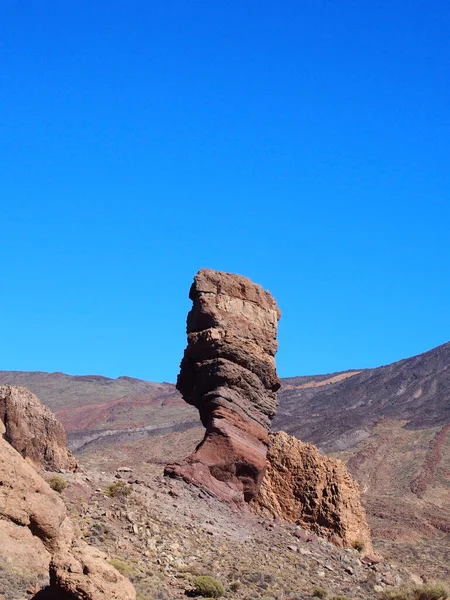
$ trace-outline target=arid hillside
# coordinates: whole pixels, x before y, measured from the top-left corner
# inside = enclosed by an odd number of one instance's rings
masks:
[[[424,574],[440,578],[450,577],[447,555],[450,537],[450,343],[412,358],[374,369],[356,370],[334,374],[284,379],[278,395],[279,407],[272,428],[284,430],[304,441],[315,443],[320,450],[343,459],[360,484],[377,550],[408,565],[417,566]],[[83,455],[83,460],[105,467],[119,456],[122,462],[144,461],[158,469],[168,462],[184,458],[203,436],[196,410],[184,403],[172,384],[156,384],[126,377],[111,379],[97,376],[75,377],[62,374],[4,372],[0,374],[0,382],[27,387],[55,412],[67,429],[70,448]]]

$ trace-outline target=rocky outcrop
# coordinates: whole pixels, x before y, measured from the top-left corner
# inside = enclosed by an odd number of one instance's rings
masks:
[[[273,297],[260,286],[241,276],[202,268],[195,277],[189,296],[194,303],[187,317],[188,340],[176,386],[186,402],[197,407],[206,430],[204,438],[193,454],[182,463],[166,467],[165,474],[183,478],[204,488],[217,497],[238,504],[252,499],[258,490],[264,475],[270,423],[275,413],[276,405],[276,392],[279,387],[274,358],[277,348],[276,333],[280,312]]]
[[[66,435],[63,427],[50,410],[43,406],[36,396],[25,388],[8,385],[0,385],[0,433],[22,456],[31,460],[39,467],[55,471],[68,470],[75,470],[77,466],[76,460],[67,448],[66,441]]]
[[[364,509],[361,504],[359,487],[348,472],[343,462],[320,454],[317,448],[311,444],[305,443],[283,432],[270,434],[270,445],[267,457],[267,471],[257,496],[252,503],[252,507],[257,513],[272,517],[278,517],[285,521],[297,523],[341,545],[349,546],[360,541],[367,553],[372,551],[371,536]]]
[[[50,567],[50,585],[45,591],[38,593],[37,598],[55,598],[67,600],[135,600],[135,593],[132,584],[106,562],[104,555],[76,537],[73,525],[67,515],[65,505],[57,493],[53,491],[33,467],[22,458],[17,451],[4,440],[0,438],[0,561],[3,571],[8,570],[20,576],[22,581],[34,582],[48,575]]]

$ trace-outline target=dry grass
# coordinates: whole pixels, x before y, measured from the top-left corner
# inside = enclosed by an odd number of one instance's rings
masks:
[[[59,493],[60,493],[65,489],[68,487],[68,482],[59,476],[52,476],[46,480],[47,482],[53,490]]]
[[[113,498],[118,497],[125,497],[131,494],[132,488],[125,482],[120,480],[111,484],[106,488],[104,492],[106,496]]]
[[[416,585],[404,585],[384,591],[380,596],[381,600],[447,600],[449,597],[449,591],[443,584],[437,583],[432,584]]]

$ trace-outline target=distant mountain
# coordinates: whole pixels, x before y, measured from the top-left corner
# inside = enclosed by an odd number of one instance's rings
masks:
[[[407,429],[418,429],[438,427],[450,422],[450,342],[423,354],[378,368],[312,377],[296,377],[283,380],[283,386],[279,394],[279,407],[273,426],[317,445],[325,452],[345,450],[367,436],[369,431],[379,419],[405,420]]]
[[[360,483],[378,550],[407,563],[422,565],[424,572],[441,578],[450,576],[446,555],[450,541],[450,342],[423,354],[375,369],[355,370],[332,374],[283,379],[279,395],[279,408],[273,424],[273,429],[282,429],[346,461],[350,470]],[[104,457],[119,450],[132,461],[138,456],[156,464],[184,457],[202,437],[202,431],[196,410],[184,403],[173,385],[165,383],[158,384],[125,377],[110,379],[99,376],[70,376],[59,373],[33,373],[0,371],[0,382],[26,386],[53,410],[66,427],[71,448],[82,452],[86,458],[94,454]]]
[[[28,388],[48,407],[52,410],[63,424],[68,435],[68,443],[72,450],[76,451],[100,441],[111,444],[124,439],[141,439],[157,433],[182,430],[198,425],[197,411],[183,401],[173,384],[165,383],[154,383],[124,376],[114,379],[97,375],[73,376],[60,373],[0,371],[0,383],[7,383]]]
[[[295,436],[318,445],[323,452],[331,453],[346,461],[347,465],[360,484],[378,550],[393,558],[420,565],[427,574],[439,578],[450,576],[450,570],[446,557],[450,543],[450,342],[423,354],[378,368],[312,377],[300,377],[284,380],[279,395],[279,409],[273,424],[275,429],[282,429]]]

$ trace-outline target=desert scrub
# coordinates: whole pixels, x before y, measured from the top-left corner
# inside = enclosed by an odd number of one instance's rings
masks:
[[[364,542],[358,539],[351,542],[351,547],[360,552],[361,552],[364,550],[365,546]]]
[[[326,590],[325,589],[320,587],[317,587],[313,589],[311,595],[314,597],[322,599],[326,598],[328,594]]]
[[[449,591],[443,584],[437,583],[432,584],[414,585],[403,585],[383,591],[379,597],[383,600],[447,600],[449,597]]]
[[[64,489],[68,487],[68,483],[64,479],[59,476],[52,476],[46,480],[47,482],[53,490],[59,493],[61,493]]]
[[[224,587],[220,580],[210,576],[206,575],[194,578],[193,583],[193,593],[198,596],[201,596],[207,598],[218,598],[224,595]]]
[[[112,566],[123,575],[123,576],[128,577],[134,573],[134,571],[133,567],[126,562],[122,560],[118,559],[111,559],[107,562]]]
[[[104,494],[109,497],[125,497],[131,494],[132,489],[126,482],[122,481],[118,481],[111,484],[104,490]]]

